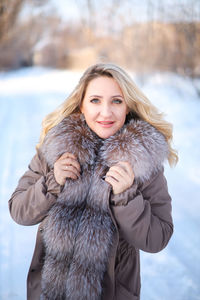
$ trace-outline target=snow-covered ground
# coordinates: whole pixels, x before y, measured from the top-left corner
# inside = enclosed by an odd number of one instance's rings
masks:
[[[165,168],[165,173],[168,180],[169,190],[173,199],[173,213],[175,229],[173,237],[165,250],[157,254],[141,253],[141,263],[142,291],[141,300],[195,300],[200,299],[200,159],[200,100],[194,87],[190,80],[173,74],[152,74],[144,76],[133,75],[136,82],[150,99],[167,115],[167,119],[174,124],[174,143],[179,152],[180,159],[179,163],[175,169]],[[30,68],[12,72],[0,73],[0,197],[0,300],[13,299],[26,300],[26,276],[33,251],[37,226],[26,227],[15,224],[9,215],[7,203],[11,194],[14,190],[20,177],[27,168],[29,162],[35,151],[35,146],[38,141],[42,118],[63,101],[76,84],[80,76],[78,72],[61,71],[38,68]],[[200,84],[197,80],[196,85]]]

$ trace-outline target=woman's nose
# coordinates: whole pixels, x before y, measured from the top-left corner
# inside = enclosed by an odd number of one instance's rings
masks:
[[[108,104],[104,104],[103,106],[102,104],[101,111],[100,112],[101,116],[106,117],[108,117],[112,115],[112,109],[110,105]]]

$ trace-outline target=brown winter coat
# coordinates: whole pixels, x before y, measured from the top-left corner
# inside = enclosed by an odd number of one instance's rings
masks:
[[[171,213],[171,199],[168,193],[166,181],[163,172],[163,168],[150,176],[146,181],[137,185],[134,183],[132,187],[123,193],[109,196],[110,206],[110,213],[116,228],[109,264],[104,280],[104,292],[103,300],[110,300],[139,299],[140,291],[140,274],[139,249],[149,252],[157,252],[163,249],[167,244],[173,232],[173,227]],[[29,272],[27,286],[27,300],[39,300],[41,291],[41,272],[43,265],[45,251],[42,238],[43,225],[43,221],[56,200],[61,191],[61,187],[56,183],[53,172],[40,152],[35,155],[29,166],[29,169],[20,180],[17,189],[13,194],[9,202],[10,211],[13,218],[17,223],[24,225],[32,225],[40,223],[38,230],[35,250]]]

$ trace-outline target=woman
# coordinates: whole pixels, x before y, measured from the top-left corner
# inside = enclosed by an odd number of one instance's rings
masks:
[[[163,120],[162,116],[135,85],[129,75],[116,65],[108,64],[97,64],[87,69],[77,86],[65,102],[56,110],[45,118],[37,151],[29,166],[29,170],[23,175],[9,202],[11,216],[18,223],[24,225],[32,225],[40,223],[33,257],[28,276],[28,292],[27,299],[52,299],[92,300],[98,299],[109,300],[140,299],[140,272],[139,251],[158,252],[166,246],[173,232],[173,226],[171,212],[171,199],[168,193],[166,181],[163,172],[163,162],[167,159],[172,166],[178,159],[176,152],[171,148],[172,130],[171,125]]]

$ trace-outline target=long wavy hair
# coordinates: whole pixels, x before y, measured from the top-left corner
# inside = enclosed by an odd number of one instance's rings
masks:
[[[175,165],[178,161],[178,156],[176,150],[172,148],[173,129],[172,124],[168,122],[164,119],[164,115],[156,108],[135,84],[132,79],[123,69],[118,66],[114,64],[109,64],[99,63],[101,64],[96,64],[88,68],[84,73],[80,79],[79,82],[67,99],[54,111],[45,117],[42,123],[42,127],[39,144],[35,147],[38,149],[42,144],[46,134],[49,130],[60,122],[66,117],[76,112],[80,112],[80,107],[86,91],[88,85],[91,80],[100,76],[105,76],[114,78],[119,85],[121,89],[126,103],[130,111],[129,116],[132,115],[147,122],[153,126],[164,135],[169,146],[169,150],[168,161],[171,166]]]

